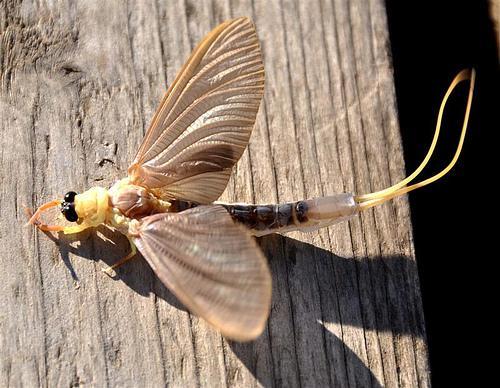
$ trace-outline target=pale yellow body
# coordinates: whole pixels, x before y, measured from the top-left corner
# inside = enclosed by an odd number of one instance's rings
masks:
[[[129,178],[124,178],[113,185],[109,190],[102,187],[93,187],[86,191],[75,196],[75,210],[79,218],[79,225],[64,227],[63,233],[68,234],[79,233],[85,229],[103,224],[114,228],[129,237],[134,234],[131,227],[137,220],[124,214],[121,209],[125,204],[127,208],[149,208],[149,212],[166,212],[170,206],[170,203],[157,198],[144,188],[129,184]],[[127,203],[126,201],[131,195],[135,196]]]
[[[130,184],[128,178],[124,178],[113,185],[109,190],[102,187],[93,187],[83,193],[76,195],[74,200],[75,210],[78,216],[78,225],[61,227],[57,229],[66,234],[75,234],[92,227],[96,227],[102,224],[117,230],[129,238],[131,252],[114,265],[103,270],[107,275],[114,276],[114,269],[134,257],[137,251],[132,239],[137,233],[137,227],[139,217],[154,213],[168,211],[171,204],[167,201],[159,199],[146,189],[142,187]]]

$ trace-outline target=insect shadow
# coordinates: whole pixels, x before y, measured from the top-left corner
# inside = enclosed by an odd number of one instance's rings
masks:
[[[231,349],[264,386],[272,386],[274,381],[282,381],[284,385],[310,385],[333,386],[344,385],[381,387],[380,383],[370,369],[366,360],[361,359],[351,347],[359,347],[359,343],[350,344],[354,337],[366,339],[362,346],[371,347],[368,337],[380,344],[380,336],[408,336],[413,344],[413,338],[425,339],[425,329],[419,304],[417,268],[414,261],[404,256],[372,257],[368,258],[344,258],[310,244],[279,235],[271,235],[260,239],[260,244],[269,260],[273,277],[273,299],[267,330],[255,342],[243,343],[229,342]],[[273,376],[267,376],[266,364],[273,365]],[[315,381],[317,375],[330,378],[326,381]],[[282,366],[288,362],[295,375]]]
[[[310,244],[279,235],[271,235],[257,239],[269,261],[273,278],[273,296],[270,316],[266,330],[257,340],[246,343],[227,342],[233,352],[262,385],[271,386],[276,379],[292,384],[317,373],[314,368],[303,371],[307,357],[327,365],[328,385],[349,381],[358,386],[381,386],[370,369],[342,337],[344,328],[354,328],[372,332],[375,337],[390,332],[395,336],[406,335],[416,338],[425,338],[425,329],[419,310],[417,269],[414,261],[404,256],[357,258],[344,258]],[[60,235],[58,239],[48,236],[58,244],[61,257],[74,279],[79,280],[70,260],[69,253],[111,265],[128,253],[128,243],[126,237],[105,227],[98,227],[95,232],[87,231],[74,235]],[[116,280],[121,281],[136,292],[145,296],[153,294],[175,307],[184,311],[184,307],[170,291],[164,286],[139,254],[138,258],[118,269]],[[327,326],[333,323],[337,328],[340,323],[343,329],[334,334]],[[283,357],[288,358],[289,367],[285,373],[282,367]],[[79,248],[70,245],[76,241],[81,241]]]
[[[80,280],[71,262],[69,254],[95,261],[103,269],[113,264],[130,252],[130,244],[125,236],[104,226],[100,226],[96,228],[89,228],[79,233],[67,235],[61,233],[56,237],[48,232],[44,232],[58,247],[63,262],[74,280],[77,284]],[[159,280],[138,251],[137,257],[116,270],[116,276],[109,278],[103,271],[102,276],[111,280],[122,281],[133,290],[143,296],[148,296],[152,293],[173,306],[183,311],[187,311],[174,295]],[[80,242],[79,246],[72,246],[76,242]]]

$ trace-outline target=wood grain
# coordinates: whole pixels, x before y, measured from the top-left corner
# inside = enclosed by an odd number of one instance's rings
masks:
[[[283,202],[339,192],[364,193],[391,185],[405,176],[395,99],[385,7],[383,0],[242,1],[71,1],[47,2],[5,0],[0,3],[0,136],[1,146],[0,267],[0,386],[288,386],[429,386],[429,376],[425,332],[407,199],[401,198],[366,213],[350,222],[309,234],[267,237],[258,240],[270,262],[274,283],[271,315],[265,333],[255,342],[240,344],[226,341],[201,320],[189,314],[163,286],[141,258],[120,270],[120,279],[114,282],[99,271],[128,252],[126,239],[101,228],[55,242],[42,233],[26,226],[23,205],[32,207],[72,190],[81,191],[93,185],[108,185],[125,174],[160,98],[196,43],[220,21],[247,14],[255,21],[263,49],[266,72],[266,93],[248,149],[237,166],[222,200],[246,202]]]

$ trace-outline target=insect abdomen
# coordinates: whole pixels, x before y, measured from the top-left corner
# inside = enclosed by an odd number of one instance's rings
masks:
[[[236,221],[243,224],[253,231],[258,232],[269,230],[269,233],[278,229],[281,229],[285,227],[298,224],[298,220],[296,216],[295,205],[304,202],[302,201],[295,203],[291,203],[271,205],[234,204],[223,204],[223,205],[233,218]]]
[[[349,218],[358,212],[358,208],[353,198],[352,194],[338,194],[336,195],[282,204],[268,205],[238,204],[222,204],[233,218],[233,219],[249,228],[255,236],[261,236],[276,232],[283,233],[297,230],[306,232],[315,230],[341,221]]]

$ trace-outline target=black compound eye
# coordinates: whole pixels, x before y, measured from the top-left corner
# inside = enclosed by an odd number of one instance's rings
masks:
[[[75,210],[74,203],[69,203],[65,202],[62,206],[61,211],[67,220],[71,222],[75,222],[78,220],[78,216]]]
[[[65,194],[64,199],[65,202],[70,203],[74,202],[75,197],[77,194],[77,193],[73,191],[70,191]]]

